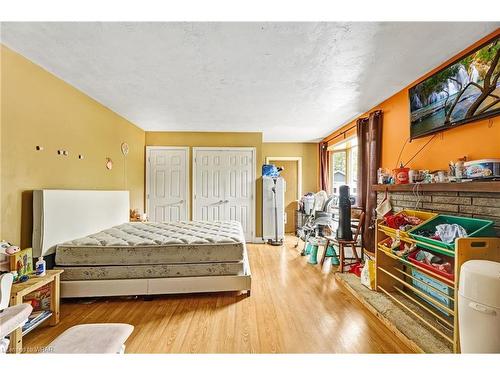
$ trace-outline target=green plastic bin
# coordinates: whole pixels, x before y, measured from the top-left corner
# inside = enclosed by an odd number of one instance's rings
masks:
[[[410,237],[420,242],[418,245],[430,250],[439,251],[439,250],[431,246],[426,246],[426,244],[433,245],[448,251],[443,253],[447,254],[450,250],[455,251],[455,243],[448,244],[438,240],[433,239],[413,233],[423,230],[434,230],[437,225],[442,224],[457,224],[462,226],[468,234],[468,237],[484,237],[493,236],[494,234],[493,226],[494,222],[490,220],[444,215],[439,214],[434,218],[430,220],[426,223],[417,227],[413,228],[408,232]]]

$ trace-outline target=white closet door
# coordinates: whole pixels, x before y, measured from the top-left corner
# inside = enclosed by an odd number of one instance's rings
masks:
[[[252,220],[253,202],[253,187],[255,183],[253,176],[253,172],[252,151],[227,151],[227,177],[225,182],[226,186],[226,193],[224,201],[228,211],[228,219],[238,221],[242,224],[243,230],[247,238],[253,237],[253,224]]]
[[[226,193],[225,178],[225,154],[211,151],[198,151],[196,155],[193,170],[195,184],[194,189],[194,196],[196,203],[193,203],[194,207],[193,220],[201,220],[214,221],[227,219],[226,206],[224,202]]]
[[[150,221],[157,222],[163,222],[184,220],[188,220],[188,202],[189,198],[188,185],[188,148],[152,147],[147,150],[148,159],[147,168],[147,213]]]
[[[241,222],[247,241],[253,240],[255,227],[254,211],[255,203],[254,199],[255,193],[255,169],[254,150],[249,148],[245,149],[233,148],[214,149],[208,148],[194,148],[193,156],[194,160],[193,169],[193,220],[235,220]]]

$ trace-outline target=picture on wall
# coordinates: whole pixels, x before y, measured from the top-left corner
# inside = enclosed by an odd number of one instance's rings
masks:
[[[479,119],[494,116],[500,114],[500,84],[499,80],[500,70],[499,60],[500,56],[500,35],[485,44],[416,85],[409,90],[410,110],[410,135],[412,139],[420,137]]]

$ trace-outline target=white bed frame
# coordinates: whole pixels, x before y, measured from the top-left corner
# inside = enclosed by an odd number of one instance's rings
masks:
[[[35,190],[33,197],[33,213],[34,217],[33,242],[33,256],[54,254],[57,244],[85,236],[129,221],[129,191],[69,190]],[[61,281],[61,298],[112,296],[142,295],[190,293],[227,291],[246,291],[250,296],[251,282],[251,275],[246,248],[244,254],[244,275],[209,276],[137,279],[96,280],[84,281]]]

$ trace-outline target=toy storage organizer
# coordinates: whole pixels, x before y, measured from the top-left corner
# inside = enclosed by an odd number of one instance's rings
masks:
[[[453,275],[435,270],[426,264],[417,261],[412,253],[405,257],[396,256],[387,245],[388,237],[395,238],[399,233],[383,225],[382,221],[378,219],[376,235],[376,290],[387,295],[393,302],[407,312],[415,319],[415,323],[424,325],[436,334],[443,338],[456,353],[460,352],[458,325],[458,305],[457,301],[460,267],[466,261],[475,259],[490,260],[500,262],[500,238],[488,237],[482,238],[470,237],[456,240],[455,248],[451,249],[404,235],[399,236],[401,241],[410,244],[415,244],[420,248],[433,253],[444,258],[454,264],[454,270]],[[434,218],[428,217],[427,223]]]

